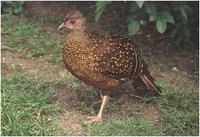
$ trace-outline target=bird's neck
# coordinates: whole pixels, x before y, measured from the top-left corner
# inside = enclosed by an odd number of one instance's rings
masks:
[[[70,38],[71,38],[76,41],[80,39],[85,38],[86,33],[86,29],[84,28],[79,28],[81,29],[77,29],[71,30],[71,32],[69,34]]]
[[[87,46],[86,42],[87,44],[88,42],[88,34],[85,28],[80,28],[82,29],[77,29],[71,30],[71,32],[67,35],[65,43],[66,43],[65,46],[65,48],[72,49],[74,48],[72,47],[76,47],[74,49],[78,50],[80,48],[87,48],[84,46]]]

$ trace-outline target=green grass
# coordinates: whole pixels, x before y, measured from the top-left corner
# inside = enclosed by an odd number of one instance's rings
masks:
[[[163,92],[161,96],[157,98],[157,97],[152,98],[152,101],[157,104],[162,114],[162,117],[161,122],[165,128],[164,127],[164,131],[165,135],[170,135],[174,136],[175,135],[190,136],[195,135],[196,137],[199,133],[199,105],[198,100],[199,96],[198,93],[190,92],[185,89],[182,89],[178,88],[172,91],[169,91],[166,86],[163,85]]]
[[[162,85],[163,89],[162,95],[158,97],[146,97],[142,100],[131,110],[130,114],[126,117],[118,119],[112,119],[105,121],[102,125],[98,125],[91,127],[87,126],[85,129],[86,134],[91,135],[105,135],[114,136],[127,135],[132,136],[137,135],[141,135],[145,136],[150,135],[154,136],[159,135],[180,135],[184,136],[189,135],[198,135],[199,128],[198,117],[198,94],[187,92],[183,90],[179,89],[172,91],[168,91],[166,86],[159,82]],[[49,82],[38,83],[31,80],[22,75],[17,75],[8,77],[2,79],[2,135],[55,135],[56,129],[55,125],[58,114],[61,114],[62,110],[52,103],[53,100],[52,95],[49,91]],[[135,112],[139,112],[141,108],[141,104],[146,103],[152,102],[156,105],[161,115],[161,119],[159,124],[154,124],[144,119],[140,119],[136,118]],[[87,105],[82,105],[82,113],[93,114]],[[112,104],[105,109],[111,108],[115,108],[115,104],[111,103]],[[120,100],[116,102],[123,103]]]
[[[98,125],[91,127],[84,125],[85,129],[85,134],[90,135],[131,135],[129,136],[148,135],[180,135],[184,136],[189,135],[193,135],[198,136],[199,130],[199,119],[198,94],[179,88],[169,91],[165,83],[168,82],[159,81],[163,91],[161,96],[157,97],[145,97],[137,103],[132,105],[132,109],[127,112],[127,116],[106,121],[101,125]],[[33,79],[27,78],[27,76],[19,74],[23,72],[19,65],[12,65],[12,70],[16,73],[2,78],[2,89],[1,93],[2,99],[1,109],[2,135],[36,135],[40,136],[47,135],[57,135],[56,125],[59,114],[62,115],[62,109],[56,105],[51,91],[51,82],[40,80],[40,83]],[[62,62],[61,43],[53,40],[43,31],[42,25],[36,24],[22,16],[4,15],[2,18],[2,45],[6,46],[12,49],[12,52],[17,52],[24,58],[32,58],[37,59],[40,55],[48,62],[64,64]],[[83,113],[88,115],[91,114],[96,114],[100,105],[96,105],[98,108],[94,109],[90,107],[91,103],[100,99],[99,94],[92,90],[81,87],[76,79],[69,77],[56,81],[53,86],[57,88],[67,88],[74,92],[77,96],[77,102],[73,105]],[[144,103],[148,103],[151,102],[158,110],[160,114],[160,120],[158,123],[154,124],[147,120],[138,118],[141,109]],[[122,97],[116,101],[111,102],[104,110],[104,113],[113,113],[119,110],[120,105],[124,103],[127,99]],[[177,66],[177,62],[169,59],[163,62],[169,67]],[[46,23],[57,24],[57,21],[45,16],[42,18]],[[34,19],[38,16],[34,15]],[[148,58],[150,59],[155,60],[152,58]]]
[[[52,62],[58,62],[62,61],[61,48],[61,43],[57,41],[51,39],[44,33],[43,28],[42,28],[38,25],[33,24],[29,21],[28,20],[23,18],[23,16],[18,18],[12,15],[7,14],[9,15],[4,15],[2,18],[2,30],[4,35],[2,37],[2,45],[15,49],[23,57],[30,57],[28,58],[37,57],[41,57],[39,56],[45,57],[47,61]]]
[[[130,118],[126,118],[119,120],[112,120],[108,121],[101,125],[95,126],[97,127],[92,127],[88,128],[88,131],[89,135],[98,136],[144,136],[161,135],[162,130],[154,125],[144,120],[136,120],[136,118],[132,117]]]
[[[89,126],[84,124],[85,128],[86,135],[105,136],[118,136],[123,135],[136,136],[141,135],[146,136],[150,135],[154,136],[161,135],[169,135],[174,136],[178,135],[183,136],[197,136],[199,131],[199,119],[198,114],[199,116],[198,99],[198,93],[190,92],[185,89],[177,88],[170,92],[167,85],[166,86],[166,81],[157,80],[157,84],[159,84],[162,88],[162,92],[161,96],[155,97],[145,97],[132,106],[133,108],[127,112],[129,114],[123,118],[110,119],[106,121],[101,125]],[[93,115],[97,114],[100,106],[100,104],[96,105],[97,108],[95,110],[90,107],[91,103],[98,100],[98,95],[93,93],[92,91],[87,91],[83,88],[77,85],[78,83],[74,81],[75,79],[68,78],[70,79],[56,83],[60,86],[65,86],[67,81],[69,88],[76,91],[76,94],[78,94],[78,100],[74,107],[78,109],[83,113],[89,115]],[[160,114],[160,118],[159,122],[153,124],[153,123],[145,119],[138,118],[140,111],[145,103],[152,103],[158,110]],[[110,102],[108,106],[104,110],[104,114],[108,114],[112,112],[113,113],[120,110],[120,104],[123,104],[127,99],[122,97],[116,101]]]
[[[24,135],[28,136],[35,135],[41,136],[42,135],[53,135],[56,130],[56,121],[61,113],[62,115],[62,109],[57,106],[57,105],[53,103],[53,96],[49,90],[49,85],[42,83],[38,83],[26,78],[25,76],[18,74],[18,75],[2,78],[2,89],[1,93],[2,99],[1,109],[2,135],[11,136],[19,136]]]
[[[146,97],[138,104],[148,103],[150,102],[157,106],[159,113],[160,111],[161,118],[160,122],[156,124],[153,124],[148,121],[144,119],[137,119],[134,113],[140,111],[133,109],[130,115],[122,119],[113,119],[109,121],[105,121],[102,125],[100,125],[93,127],[85,127],[89,135],[93,135],[97,136],[101,135],[112,136],[118,136],[122,135],[135,136],[141,135],[146,136],[150,135],[155,136],[159,135],[182,136],[198,136],[199,130],[199,119],[198,114],[199,116],[198,99],[198,94],[193,93],[185,91],[185,89],[178,89],[173,91],[169,91],[164,83],[159,83],[162,84],[163,90],[161,96],[157,97]]]

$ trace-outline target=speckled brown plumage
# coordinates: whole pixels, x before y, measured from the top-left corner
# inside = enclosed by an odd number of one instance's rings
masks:
[[[142,63],[140,63],[142,60],[140,54],[135,47],[131,41],[122,37],[105,36],[98,34],[91,34],[83,30],[76,30],[67,35],[65,42],[63,50],[64,59],[66,66],[71,73],[88,84],[100,89],[105,92],[123,83],[124,81],[132,79],[134,76],[139,74],[142,70]]]
[[[72,74],[87,84],[92,86],[101,90],[103,95],[109,95],[109,92],[115,87],[120,85],[129,80],[140,80],[144,82],[148,90],[159,92],[159,88],[155,85],[154,80],[149,73],[148,68],[136,46],[130,39],[120,36],[108,36],[100,34],[89,33],[86,28],[85,19],[80,12],[73,11],[66,16],[64,21],[68,21],[62,24],[67,27],[72,29],[65,39],[64,44],[63,50],[64,60],[66,67]],[[76,21],[78,25],[74,25]]]

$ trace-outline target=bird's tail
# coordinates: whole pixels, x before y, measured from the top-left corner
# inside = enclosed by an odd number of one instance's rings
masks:
[[[155,80],[150,73],[148,69],[148,67],[146,63],[144,61],[144,64],[143,73],[136,77],[133,81],[133,85],[134,85],[137,91],[138,87],[140,88],[140,86],[144,86],[142,87],[146,89],[143,90],[149,91],[151,94],[155,95],[159,95],[161,92],[160,88],[158,88],[160,87],[156,85]]]
[[[145,75],[140,76],[141,79],[145,85],[147,89],[147,90],[157,93],[155,94],[160,94],[161,92],[160,88],[155,84],[155,81],[153,77],[149,74],[145,74]]]
[[[150,94],[155,95],[160,95],[161,91],[159,87],[155,84],[155,81],[153,77],[149,74],[145,74],[140,76],[139,76],[133,80],[133,85],[135,88],[137,92],[142,92],[140,91],[146,92],[147,90]]]

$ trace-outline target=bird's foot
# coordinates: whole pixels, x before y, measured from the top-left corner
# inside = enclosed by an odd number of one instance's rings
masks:
[[[98,116],[91,116],[87,117],[87,119],[91,119],[86,123],[102,123],[102,116],[100,115],[96,115]]]

